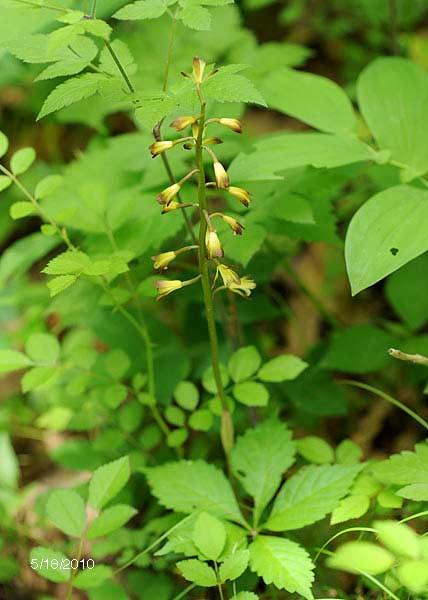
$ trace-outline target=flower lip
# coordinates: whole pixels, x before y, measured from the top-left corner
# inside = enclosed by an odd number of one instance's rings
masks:
[[[238,275],[230,266],[220,263],[217,268],[222,278],[224,285],[228,288],[233,282],[235,285],[239,285],[241,281]]]
[[[250,279],[250,275],[246,275],[241,278],[239,284],[233,282],[228,286],[230,290],[244,297],[249,297],[252,290],[256,288],[256,284],[254,280]]]

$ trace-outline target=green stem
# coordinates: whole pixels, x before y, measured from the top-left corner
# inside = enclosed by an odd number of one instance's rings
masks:
[[[202,287],[211,351],[212,367],[218,395],[223,408],[221,430],[222,443],[226,457],[229,463],[230,452],[233,445],[233,425],[227,405],[226,397],[221,376],[218,338],[214,315],[213,297],[205,246],[205,240],[207,229],[207,222],[205,216],[207,209],[205,178],[202,143],[205,121],[205,104],[202,99],[199,88],[197,93],[201,99],[201,111],[198,123],[199,129],[196,144],[196,164],[198,171],[198,192],[199,214],[200,219],[199,226],[198,256]]]
[[[106,41],[105,44],[112,58],[116,65],[130,92],[133,93],[136,91],[130,80],[126,72],[117,55],[108,41]]]
[[[12,180],[13,182],[18,188],[33,205],[40,216],[52,226],[70,250],[75,251],[76,247],[71,242],[65,229],[60,227],[53,218],[48,215],[42,208],[36,199],[18,179],[13,173],[0,164],[0,171]]]
[[[428,422],[426,421],[411,409],[401,402],[383,391],[369,385],[353,380],[340,380],[339,383],[363,389],[372,393],[386,400],[402,410],[412,417],[413,419],[421,425],[428,431]]]
[[[67,591],[66,600],[70,600],[72,596],[74,580],[78,572],[78,569],[72,569],[72,571]],[[77,562],[77,564],[79,564],[83,551],[83,547],[85,539],[85,537],[83,533],[80,539],[78,548],[76,556]]]
[[[214,562],[214,567],[216,575],[217,581],[217,585],[219,593],[220,599],[220,600],[224,600],[224,598],[222,586],[219,575],[219,572],[217,562]]]
[[[167,58],[163,81],[162,92],[166,92],[167,88],[170,68],[172,60],[172,54],[174,43],[175,37],[175,33],[177,21],[175,15],[174,15],[172,19],[172,24],[171,28],[167,54]]]
[[[189,515],[177,523],[156,539],[153,543],[130,559],[123,565],[114,571],[114,576],[123,571],[136,562],[139,558],[143,556],[152,550],[161,542],[177,529],[189,520],[193,515]]]
[[[181,592],[176,596],[172,599],[175,600],[180,600],[183,598],[191,591],[196,587],[196,584],[192,584],[187,587]]]

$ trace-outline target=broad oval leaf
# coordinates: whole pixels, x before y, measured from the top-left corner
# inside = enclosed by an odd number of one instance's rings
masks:
[[[85,526],[86,518],[85,506],[81,496],[74,491],[69,489],[56,489],[50,496],[46,506],[46,512],[50,520],[62,531],[68,535],[79,537],[82,533]]]
[[[353,296],[371,286],[424,252],[428,250],[428,238],[426,234],[428,227],[428,191],[404,185],[400,185],[385,190],[375,195],[359,209],[353,218],[348,229],[345,245],[345,253],[347,269]]]
[[[124,486],[127,482],[130,476],[130,465],[128,455],[117,460],[104,465],[98,468],[95,472],[91,480],[89,487],[89,492],[88,503],[94,508],[101,508],[109,502]]]
[[[295,70],[287,68],[283,68],[274,72],[263,82],[262,91],[269,106],[294,117],[322,131],[333,133],[354,133],[356,129],[356,117],[350,100],[344,91],[333,81],[324,77],[310,73]]]
[[[391,159],[404,165],[404,180],[408,181],[428,171],[428,121],[426,117],[426,107],[428,103],[428,75],[424,69],[409,60],[397,57],[377,58],[360,75],[357,86],[359,104],[363,115],[380,148],[391,152]]]

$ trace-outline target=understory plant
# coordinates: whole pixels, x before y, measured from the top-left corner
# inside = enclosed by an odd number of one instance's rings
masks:
[[[423,67],[403,57],[381,57],[366,65],[349,94],[332,80],[298,69],[312,52],[298,43],[262,42],[240,22],[239,9],[226,0],[142,0],[66,7],[37,0],[8,0],[1,10],[14,26],[0,36],[6,81],[24,86],[34,77],[39,82],[27,111],[46,136],[58,126],[73,136],[78,122],[91,140],[86,148],[67,152],[68,162],[38,160],[32,145],[21,144],[5,120],[0,137],[0,184],[12,240],[0,260],[0,301],[5,333],[0,336],[0,371],[12,385],[0,417],[0,583],[38,599],[61,598],[172,600],[189,599],[249,600],[390,598],[400,600],[428,598],[428,552],[422,524],[428,515],[428,427],[423,401],[397,393],[397,381],[421,390],[426,384],[428,307],[426,278],[428,171],[426,104],[428,76]],[[256,137],[251,129],[268,107],[307,129],[297,132],[284,129]],[[399,411],[410,421],[410,451],[390,444],[390,411]],[[298,22],[303,0],[281,9],[279,18]],[[360,293],[365,323],[349,298]],[[385,278],[385,293],[378,300],[376,289]],[[304,276],[320,279],[317,290]],[[379,436],[382,452],[371,452]],[[380,434],[384,418],[388,442]]]

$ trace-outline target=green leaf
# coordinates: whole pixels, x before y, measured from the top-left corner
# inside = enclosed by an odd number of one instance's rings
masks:
[[[39,546],[32,549],[29,555],[29,561],[36,573],[48,580],[57,583],[63,583],[68,581],[71,575],[70,562],[62,552],[56,551],[49,548]]]
[[[342,499],[332,513],[330,524],[334,525],[353,519],[359,518],[367,512],[370,506],[370,499],[368,496],[360,494],[354,494]]]
[[[333,448],[323,439],[317,436],[307,436],[298,440],[297,441],[297,450],[300,455],[311,463],[320,464],[332,463],[335,457]]]
[[[36,363],[41,363],[45,365],[51,365],[55,364],[59,357],[60,351],[60,346],[56,337],[52,334],[40,333],[33,333],[26,342],[25,348],[27,355]]]
[[[118,383],[109,386],[106,391],[104,395],[104,401],[110,408],[114,409],[118,408],[128,395],[128,390],[126,386],[122,384]]]
[[[98,48],[94,42],[87,37],[77,36],[75,40],[70,44],[70,54],[64,52],[64,58],[46,67],[37,77],[34,81],[40,81],[60,77],[74,75],[85,69],[98,53]]]
[[[124,20],[154,19],[163,15],[167,9],[168,3],[164,2],[161,0],[138,0],[138,1],[128,4],[116,12],[113,16],[113,18]]]
[[[217,73],[202,84],[204,98],[207,100],[214,100],[220,102],[242,102],[256,104],[263,106],[267,106],[263,97],[250,80],[243,76],[236,73],[236,71],[247,67],[244,65],[230,65],[227,67],[221,67]]]
[[[119,504],[106,508],[90,525],[87,532],[87,538],[91,539],[104,536],[121,527],[127,523],[132,517],[136,515],[138,511],[134,508],[130,506],[122,504]]]
[[[314,566],[307,552],[298,544],[288,539],[258,535],[256,539],[250,546],[250,564],[251,570],[257,573],[267,585],[273,584],[279,589],[284,589],[291,593],[296,592],[309,600],[313,599],[311,588],[314,577],[313,572]]]
[[[259,597],[255,594],[251,592],[242,591],[237,594],[237,595],[232,597],[232,600],[259,600]]]
[[[6,189],[12,184],[12,179],[11,181],[10,177],[4,175],[0,175],[0,192]]]
[[[176,565],[184,578],[188,581],[193,582],[202,587],[213,587],[217,585],[216,575],[213,568],[202,562],[196,559],[190,559],[188,560],[179,561]]]
[[[184,428],[179,428],[181,429],[176,429],[168,434],[167,439],[167,445],[172,448],[177,448],[183,445],[186,441],[188,437],[188,431]]]
[[[83,99],[87,98],[96,94],[101,84],[106,81],[107,76],[99,73],[87,73],[71,78],[56,87],[50,94],[45,101],[37,118],[39,120],[51,113],[59,110]]]
[[[126,484],[130,476],[130,469],[129,458],[126,456],[104,465],[98,468],[93,475],[89,485],[89,490],[88,503],[94,508],[99,509],[106,505],[112,498],[116,496],[119,492]]]
[[[195,524],[192,537],[193,542],[198,549],[207,559],[215,561],[221,554],[224,548],[226,541],[226,531],[222,522],[215,517],[203,511],[198,517]]]
[[[396,572],[398,578],[402,585],[416,593],[425,593],[428,585],[428,560],[413,560],[411,561],[406,561],[398,566]]]
[[[428,191],[403,185],[393,187],[376,194],[359,209],[352,219],[348,229],[345,245],[346,264],[353,295],[374,284],[424,252],[428,250],[428,239],[424,232],[428,225]]]
[[[428,149],[426,143],[428,128],[424,107],[428,102],[428,75],[424,69],[410,60],[396,57],[377,58],[363,71],[358,80],[357,87],[358,100],[363,115],[380,148],[391,151],[391,159],[404,165],[404,182],[428,172]]]
[[[265,526],[270,531],[284,531],[297,529],[316,522],[322,519],[337,506],[339,502],[348,492],[356,476],[361,469],[360,465],[349,467],[337,465],[323,465],[319,466],[310,466],[302,469],[295,475],[286,481],[275,500],[271,514]]]
[[[19,475],[20,475],[19,462],[14,450],[9,434],[3,431],[0,431],[0,488],[5,491],[7,488],[16,489],[18,485]]]
[[[173,405],[169,405],[165,410],[164,415],[166,420],[171,424],[179,427],[184,425],[186,420],[184,412],[179,408]]]
[[[131,362],[128,354],[119,348],[115,348],[108,353],[105,359],[105,365],[109,375],[116,380],[118,380],[124,376],[128,370],[130,366]]]
[[[184,409],[189,411],[193,411],[197,407],[199,400],[199,392],[195,384],[189,381],[180,381],[177,385],[174,391],[174,398],[178,405]]]
[[[97,565],[91,569],[87,568],[80,571],[73,581],[73,585],[79,589],[89,589],[97,587],[103,583],[103,582],[112,577],[113,573],[112,569],[106,565]]]
[[[33,363],[27,358],[27,356],[20,352],[12,350],[0,350],[0,373],[7,373],[12,371],[16,371],[27,367]]]
[[[61,185],[64,179],[61,175],[50,175],[40,180],[36,187],[35,192],[35,197],[40,200],[46,198],[55,192]]]
[[[135,114],[138,122],[147,128],[151,129],[163,118],[175,110],[177,106],[177,100],[172,96],[164,92],[156,92],[148,93],[140,93],[135,96],[135,102],[137,106]]]
[[[234,398],[240,402],[248,406],[267,406],[269,399],[269,392],[265,386],[257,382],[247,381],[234,386],[233,391]]]
[[[3,157],[7,152],[9,146],[9,142],[8,139],[5,134],[1,131],[0,132],[0,157]]]
[[[297,377],[307,368],[308,364],[295,355],[282,355],[272,359],[263,365],[256,376],[263,381],[268,382],[278,382],[292,380]]]
[[[415,452],[405,451],[397,455],[392,455],[389,459],[373,465],[371,469],[376,478],[384,483],[398,485],[406,485],[421,484],[426,485],[428,480],[428,446],[425,444],[418,444],[415,448]]]
[[[336,449],[336,459],[339,464],[347,466],[353,465],[358,463],[361,459],[363,455],[363,452],[359,445],[351,440],[343,440]]]
[[[201,409],[194,412],[190,415],[188,423],[191,428],[197,431],[208,431],[211,429],[213,422],[213,416],[210,410],[206,409]]]
[[[10,208],[10,215],[12,219],[16,220],[37,213],[37,209],[35,207],[31,202],[25,201],[19,201],[12,204]]]
[[[208,367],[210,368],[206,369],[202,377],[202,384],[205,390],[213,394],[217,394],[217,388],[214,376],[212,367]],[[227,387],[230,379],[227,370],[224,365],[220,364],[221,379],[224,387]]]
[[[80,274],[91,265],[89,257],[84,252],[68,250],[50,260],[47,266],[43,270],[44,273],[51,275]]]
[[[35,149],[28,147],[27,148],[23,148],[14,153],[12,157],[10,162],[10,166],[11,170],[14,175],[18,175],[22,174],[28,170],[33,163],[36,157]]]
[[[111,47],[118,60],[127,74],[128,76],[135,74],[137,67],[133,57],[127,45],[119,39],[112,40]],[[116,63],[107,47],[104,47],[100,55],[100,59],[99,68],[104,72],[110,75],[117,76],[121,76],[121,74]]]
[[[272,498],[280,484],[283,473],[293,464],[296,447],[292,439],[292,434],[283,423],[273,420],[268,420],[246,431],[244,435],[238,438],[231,454],[231,463],[233,471],[239,479],[247,493],[254,498],[256,519],[259,518],[263,510]]]
[[[46,385],[47,386],[53,383],[58,376],[59,372],[57,367],[45,366],[47,367],[36,367],[31,369],[25,373],[21,381],[21,388],[24,393],[28,392]]]
[[[424,254],[408,263],[390,276],[387,281],[385,292],[389,303],[400,318],[410,329],[414,330],[418,329],[428,321],[428,278],[424,277],[428,270],[428,255]]]
[[[407,525],[390,520],[385,521],[375,521],[373,526],[377,531],[379,541],[389,549],[393,554],[410,558],[418,558],[420,553],[419,543],[419,539],[416,533]]]
[[[315,74],[298,71],[287,68],[282,68],[273,72],[263,81],[262,90],[267,102],[270,107],[292,116],[316,128],[329,133],[354,134],[356,129],[356,119],[352,104],[345,92],[333,81]]]
[[[327,558],[327,565],[331,568],[342,570],[356,574],[367,573],[371,575],[377,575],[386,572],[391,568],[395,561],[394,556],[386,550],[372,543],[360,541],[346,543],[337,549],[333,556]]]
[[[253,375],[258,369],[261,363],[261,357],[257,350],[254,346],[248,346],[241,348],[234,353],[228,363],[228,370],[234,382],[238,383],[244,381]]]
[[[150,468],[146,470],[148,481],[153,494],[163,506],[176,511],[190,514],[198,510],[205,510],[218,517],[242,523],[243,519],[231,486],[223,473],[213,465],[199,460],[197,461],[181,461]]]
[[[47,286],[50,292],[51,297],[55,296],[69,287],[76,282],[77,278],[75,275],[64,275],[62,276],[56,277],[48,282]]]
[[[186,0],[182,9],[179,13],[178,18],[182,21],[184,25],[192,29],[200,31],[208,31],[211,29],[212,19],[210,11],[199,4],[197,0]]]
[[[354,138],[338,135],[315,133],[303,133],[295,134],[286,132],[267,135],[254,143],[254,149],[248,154],[241,153],[233,161],[228,171],[231,180],[238,182],[275,180],[282,179],[281,173],[288,169],[309,165],[318,168],[331,168],[363,161],[380,161],[381,157],[366,144]]]
[[[70,536],[80,537],[85,527],[86,519],[85,505],[80,495],[69,489],[56,489],[50,495],[46,507],[46,513],[49,518],[61,531]]]
[[[228,580],[233,581],[240,577],[245,571],[249,563],[250,555],[249,550],[239,550],[227,557],[221,565],[220,564],[219,574],[221,582],[224,582]]]
[[[402,498],[418,501],[428,501],[428,483],[417,483],[405,486],[398,491],[397,494],[399,496],[399,500],[402,500]]]

